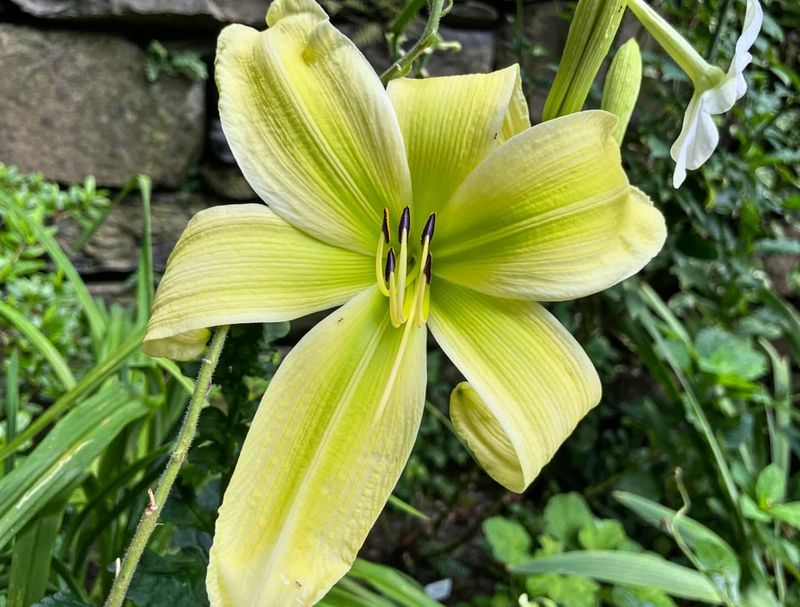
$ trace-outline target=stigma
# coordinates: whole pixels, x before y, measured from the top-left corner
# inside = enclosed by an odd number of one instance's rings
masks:
[[[410,244],[411,215],[409,207],[405,207],[400,215],[397,234],[397,254],[392,244],[388,209],[384,209],[375,262],[376,277],[378,289],[388,298],[390,319],[393,326],[397,328],[407,323],[421,326],[427,321],[429,310],[432,257],[430,246],[434,233],[436,216],[433,212],[428,218],[421,233],[419,247]]]

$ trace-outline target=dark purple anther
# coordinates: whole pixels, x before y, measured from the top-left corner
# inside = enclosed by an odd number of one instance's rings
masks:
[[[424,246],[426,238],[430,242],[433,238],[435,226],[436,214],[432,213],[427,220],[422,232],[421,240],[421,244]]]
[[[396,266],[396,261],[395,254],[393,248],[389,248],[385,269],[385,280],[388,284],[391,274],[395,272]]]
[[[383,214],[382,231],[384,238],[386,244],[390,241],[389,220],[389,212],[387,208],[384,208]]]
[[[399,224],[398,229],[398,240],[402,241],[404,233],[407,234],[410,229],[410,211],[409,207],[405,207],[401,215]]]
[[[423,270],[424,275],[426,280],[426,284],[430,285],[431,281],[431,274],[432,256],[430,251],[427,256]]]

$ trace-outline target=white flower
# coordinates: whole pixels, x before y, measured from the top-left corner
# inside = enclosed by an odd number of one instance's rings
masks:
[[[709,88],[703,88],[695,81],[695,91],[685,113],[681,132],[671,149],[671,155],[676,164],[673,176],[673,185],[676,189],[684,182],[687,169],[692,170],[699,168],[711,155],[718,145],[719,134],[712,116],[729,111],[733,106],[746,92],[747,86],[743,73],[745,68],[752,62],[752,56],[749,51],[755,41],[762,26],[763,12],[758,0],[748,0],[743,30],[736,44],[734,56],[726,76]]]

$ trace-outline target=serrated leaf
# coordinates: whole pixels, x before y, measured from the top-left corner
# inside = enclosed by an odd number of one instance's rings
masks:
[[[656,588],[676,597],[714,604],[722,603],[716,588],[699,572],[666,560],[654,554],[613,551],[574,551],[551,557],[529,561],[509,568],[515,574],[559,573],[569,575],[582,575],[603,582],[631,586]]]
[[[701,370],[724,378],[728,377],[739,378],[749,381],[760,377],[767,371],[766,357],[752,347],[749,340],[729,333],[718,327],[707,327],[700,331],[695,342],[695,348],[699,359],[698,363]]]
[[[498,560],[509,565],[523,562],[531,558],[530,551],[532,540],[526,529],[520,523],[501,517],[492,517],[483,522],[482,526],[484,535],[491,548],[493,556]]]
[[[594,518],[583,497],[577,493],[568,493],[553,496],[548,502],[543,514],[545,531],[562,542],[566,545],[576,539],[579,532],[586,524],[593,524]]]
[[[579,542],[582,547],[588,550],[612,550],[617,549],[623,546],[627,540],[627,537],[620,521],[611,519],[594,522],[586,525],[581,529],[578,535]]]
[[[53,595],[46,597],[32,606],[33,607],[90,607],[88,604],[65,592],[60,592]]]
[[[554,601],[562,607],[596,607],[599,603],[599,596],[600,586],[592,579],[579,576],[566,576],[553,573],[530,576],[526,581],[526,590],[530,596],[544,596]]]

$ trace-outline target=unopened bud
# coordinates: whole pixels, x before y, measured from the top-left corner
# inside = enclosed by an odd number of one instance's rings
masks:
[[[544,121],[576,112],[581,110],[601,65],[609,50],[618,29],[627,4],[626,0],[579,0],[569,31],[564,51],[551,89],[545,103],[542,117]]]
[[[601,108],[617,116],[619,121],[613,133],[614,138],[621,144],[639,94],[642,77],[642,62],[639,47],[635,39],[629,39],[617,52],[606,75],[602,97]]]

